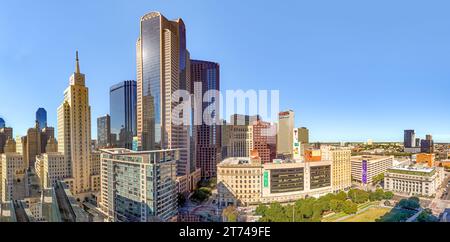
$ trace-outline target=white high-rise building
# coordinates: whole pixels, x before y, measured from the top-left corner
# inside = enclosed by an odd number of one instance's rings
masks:
[[[65,159],[69,165],[69,171],[72,175],[74,183],[71,189],[72,193],[76,196],[90,191],[90,153],[91,131],[91,109],[89,105],[89,98],[88,89],[85,85],[85,75],[80,72],[79,61],[77,51],[76,58],[76,69],[70,78],[70,86],[64,91],[64,101],[58,109],[58,150],[65,155]]]

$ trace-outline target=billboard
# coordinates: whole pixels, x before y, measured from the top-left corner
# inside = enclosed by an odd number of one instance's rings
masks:
[[[294,160],[301,159],[301,149],[299,140],[299,136],[298,129],[294,129],[293,134],[293,158]]]
[[[367,184],[367,172],[368,174],[367,169],[368,169],[367,160],[363,160],[362,163],[362,182],[363,184]]]
[[[269,172],[267,171],[265,171],[263,177],[263,184],[264,188],[268,188],[269,184]]]

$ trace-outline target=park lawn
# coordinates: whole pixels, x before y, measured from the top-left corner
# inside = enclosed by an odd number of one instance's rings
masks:
[[[348,214],[343,213],[345,212],[339,212],[341,213],[337,213],[330,216],[328,216],[322,219],[322,222],[334,222],[337,220],[346,216],[348,216]],[[358,211],[359,211],[365,208],[372,206],[378,205],[380,203],[377,201],[373,202],[368,202],[363,204],[359,204],[358,207]]]
[[[372,207],[361,213],[353,216],[339,222],[375,222],[375,221],[383,216],[388,213],[391,209],[387,208],[376,207]]]

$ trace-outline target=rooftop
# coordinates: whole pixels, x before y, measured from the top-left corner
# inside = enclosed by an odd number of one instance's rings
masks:
[[[368,162],[375,162],[386,159],[390,158],[394,158],[392,156],[388,156],[370,155],[364,155],[360,156],[353,156],[351,157],[351,161],[356,161],[363,162],[361,161],[366,160]]]
[[[395,167],[388,169],[388,172],[393,173],[399,173],[403,174],[416,175],[431,176],[435,173],[435,169],[422,166],[416,166],[401,166]]]

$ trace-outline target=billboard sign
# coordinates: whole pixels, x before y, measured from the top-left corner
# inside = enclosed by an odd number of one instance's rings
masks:
[[[367,179],[368,181],[367,177],[368,176],[367,172],[368,174],[367,169],[368,169],[367,160],[363,160],[362,163],[362,182],[363,184],[367,184]]]

